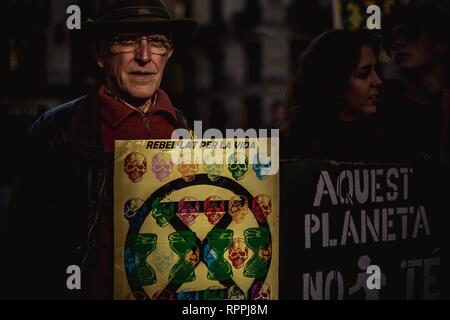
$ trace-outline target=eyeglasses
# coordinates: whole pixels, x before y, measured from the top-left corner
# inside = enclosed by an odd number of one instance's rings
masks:
[[[146,40],[150,48],[151,53],[159,55],[166,55],[172,46],[171,42],[166,36],[158,34],[144,36],[142,35],[128,35],[125,34],[121,35],[117,35],[108,41],[108,43],[111,49],[112,53],[124,53],[135,52],[136,50],[143,40]]]

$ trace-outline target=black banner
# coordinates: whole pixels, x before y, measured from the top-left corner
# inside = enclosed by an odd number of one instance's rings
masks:
[[[416,299],[441,299],[447,296],[448,283],[446,274],[447,254],[448,199],[450,195],[445,193],[448,177],[444,166],[425,164],[419,165],[347,163],[308,161],[282,162],[281,171],[280,257],[280,299],[321,300],[345,299],[353,300]]]

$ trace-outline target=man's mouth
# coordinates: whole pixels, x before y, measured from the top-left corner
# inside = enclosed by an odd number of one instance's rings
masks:
[[[139,71],[131,71],[133,72],[129,72],[129,74],[134,81],[141,82],[146,82],[150,81],[155,74],[156,73],[151,72]]]
[[[130,74],[136,76],[150,76],[156,73],[141,71],[131,71]]]

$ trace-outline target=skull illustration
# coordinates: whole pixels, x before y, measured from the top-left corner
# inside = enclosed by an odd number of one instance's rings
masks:
[[[219,256],[216,251],[212,248],[211,247],[209,243],[203,247],[203,254],[204,260],[209,269],[213,263],[219,258]]]
[[[199,165],[197,164],[179,164],[177,167],[179,172],[181,173],[182,177],[186,182],[190,182],[194,180],[195,179],[195,175],[198,173],[199,169]]]
[[[204,203],[204,210],[205,214],[207,217],[210,224],[215,225],[219,222],[225,212],[225,203],[223,199],[217,196],[211,196],[206,199]]]
[[[272,246],[270,242],[268,245],[261,247],[258,253],[261,259],[266,263],[268,262],[272,255]]]
[[[167,271],[169,267],[173,265],[175,259],[175,255],[172,251],[166,250],[160,247],[159,247],[151,254],[150,259],[152,264],[156,269],[159,273],[163,273]]]
[[[170,291],[166,289],[164,290],[158,291],[153,294],[152,296],[152,300],[175,300],[175,295]]]
[[[196,219],[199,213],[200,209],[200,203],[195,198],[191,197],[186,197],[181,199],[178,203],[178,210],[177,215],[182,221],[186,226],[190,226],[195,223],[195,219]]]
[[[238,238],[234,240],[232,244],[229,248],[228,255],[229,258],[232,262],[233,266],[237,269],[241,268],[244,264],[248,257],[248,251],[249,251],[244,239],[240,238]]]
[[[193,250],[191,250],[191,249],[187,251],[184,258],[186,263],[191,265],[194,267],[198,264],[200,257],[200,251],[199,247],[197,247]]]
[[[133,152],[126,157],[124,163],[124,170],[125,172],[133,183],[137,183],[139,182],[143,179],[143,175],[146,173],[147,169],[147,162],[146,158],[143,154],[139,153]]]
[[[205,159],[205,163],[203,166],[204,170],[207,174],[208,178],[213,182],[217,181],[220,177],[222,172],[223,172],[224,166],[223,164],[215,163],[208,155]]]
[[[260,281],[257,281],[251,288],[251,299],[254,300],[270,300],[271,296],[271,290],[269,285]]]
[[[254,157],[254,163],[252,167],[252,168],[256,175],[259,180],[263,180],[268,177],[268,173],[271,167],[271,163],[270,161],[267,163],[261,163],[261,162],[258,155]]]
[[[248,202],[246,198],[237,194],[230,199],[229,204],[229,209],[228,213],[231,215],[234,222],[238,223],[242,222],[248,211]]]
[[[248,157],[245,155],[241,153],[234,153],[229,157],[228,164],[228,168],[232,175],[234,179],[238,181],[243,179],[245,175],[248,170]]]
[[[252,205],[253,211],[258,222],[260,223],[264,223],[268,216],[272,211],[272,204],[270,196],[263,194],[259,195],[257,195],[253,200]]]
[[[175,205],[167,198],[158,197],[153,201],[151,211],[152,216],[154,217],[159,227],[163,228],[167,226],[173,218],[175,209]]]
[[[235,284],[228,289],[227,294],[227,299],[230,300],[245,300],[246,298],[245,293]]]
[[[156,178],[161,182],[166,181],[169,177],[173,169],[174,164],[173,163],[171,159],[171,155],[168,153],[159,153],[155,155],[154,155],[152,159],[152,170]]]
[[[141,207],[144,203],[144,200],[136,198],[137,199],[131,199],[127,201],[124,207],[124,215],[127,219],[131,218],[135,216],[137,212]]]

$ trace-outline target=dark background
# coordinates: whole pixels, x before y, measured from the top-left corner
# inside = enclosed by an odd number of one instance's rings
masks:
[[[203,128],[269,128],[274,126],[271,106],[284,98],[285,91],[297,59],[313,38],[335,25],[334,0],[165,0],[175,17],[191,17],[197,20],[200,26],[197,36],[189,45],[177,49],[167,67],[162,86],[169,94],[177,108],[181,109],[190,120],[203,120]],[[24,139],[26,129],[43,112],[60,104],[83,95],[98,83],[98,71],[90,55],[90,49],[81,32],[70,32],[66,27],[66,8],[73,3],[81,6],[83,21],[89,14],[93,0],[3,0],[1,4],[0,37],[0,135],[2,152],[0,159],[0,237],[4,235],[6,207],[13,189],[15,175],[22,169],[15,166],[20,148],[27,148]],[[390,60],[383,60],[382,75],[384,79],[397,77]],[[370,3],[374,1],[354,0],[359,3]],[[409,1],[395,0],[395,4]]]
[[[200,28],[194,41],[177,48],[167,67],[162,86],[169,94],[175,106],[183,111],[189,120],[203,120],[203,128],[267,128],[272,126],[271,105],[282,99],[296,60],[312,38],[333,26],[333,9],[331,0],[312,1],[264,0],[167,0],[166,2],[175,17],[192,17],[199,22]],[[81,32],[71,32],[66,27],[66,8],[72,4],[78,4],[82,10],[82,21],[91,15],[93,0],[3,0],[1,4],[0,34],[2,41],[0,48],[0,134],[3,152],[0,158],[0,214],[4,213],[17,170],[15,166],[17,150],[24,147],[22,141],[27,128],[44,111],[83,95],[99,81],[98,70],[90,54],[90,48]]]

